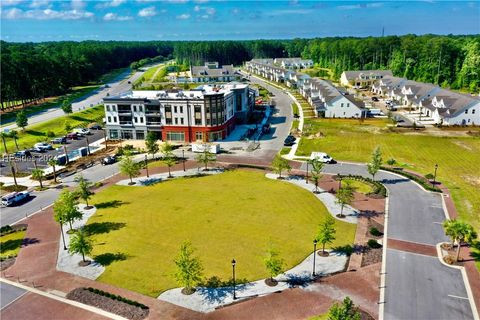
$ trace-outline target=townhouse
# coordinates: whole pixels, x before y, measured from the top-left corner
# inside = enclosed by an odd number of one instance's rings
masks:
[[[227,137],[234,128],[236,123],[244,122],[253,110],[256,92],[247,85],[233,82],[228,84],[218,85],[204,85],[192,90],[184,91],[180,90],[162,91],[133,91],[117,96],[112,96],[104,98],[106,128],[108,139],[136,139],[141,140],[145,139],[147,132],[154,132],[158,138],[164,141],[181,142],[191,142],[198,141],[207,142],[221,140]]]
[[[234,69],[233,65],[224,65],[220,66],[218,62],[205,62],[204,66],[190,66],[190,82],[229,82],[241,79],[241,75]]]
[[[362,70],[358,71],[346,71],[342,72],[340,79],[341,85],[347,87],[352,87],[360,89],[363,88],[370,88],[376,81],[381,79],[386,76],[393,76],[392,72],[389,70]]]
[[[313,66],[313,61],[310,59],[304,59],[297,57],[293,57],[295,58],[276,58],[274,59],[274,63],[282,68],[289,69],[298,69],[309,68]]]

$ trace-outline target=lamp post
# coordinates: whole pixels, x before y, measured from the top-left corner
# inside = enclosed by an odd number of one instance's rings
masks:
[[[90,150],[88,136],[85,136],[86,140],[84,141],[86,142],[87,154],[90,155]]]
[[[235,273],[235,267],[236,263],[235,259],[232,259],[231,263],[232,265],[233,281],[233,300],[236,300],[236,290]]]
[[[314,239],[313,244],[314,244],[313,257],[313,269],[312,276],[315,277],[316,275],[315,270],[316,252],[316,248],[318,241],[317,239]]]
[[[63,221],[61,221],[60,224],[61,233],[63,242],[64,250],[67,250],[66,243],[65,244],[65,239],[63,229]]]
[[[309,161],[307,161],[306,164],[307,164],[306,171],[306,184],[308,184],[308,177],[309,165]]]
[[[438,166],[438,164],[435,164],[434,177],[432,185],[433,187],[436,183],[436,178]]]
[[[185,151],[186,150],[182,149],[182,156],[183,162],[182,160],[183,165],[183,169],[184,173],[186,171],[185,164],[186,159],[185,158]]]
[[[149,176],[148,165],[148,161],[147,154],[145,154],[145,164],[147,179]]]

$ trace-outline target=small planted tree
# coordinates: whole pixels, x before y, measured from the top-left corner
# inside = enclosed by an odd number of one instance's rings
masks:
[[[381,151],[379,147],[376,147],[372,154],[370,163],[367,164],[367,168],[368,172],[372,175],[372,179],[373,181],[375,176],[378,171],[379,171],[382,164],[382,156]]]
[[[216,160],[216,155],[210,152],[209,149],[208,145],[204,145],[204,149],[202,153],[201,153],[196,156],[196,160],[199,164],[204,165],[206,172],[208,169],[208,164],[210,163],[214,163]]]
[[[335,220],[332,216],[328,215],[325,219],[319,226],[318,234],[317,235],[316,239],[321,245],[322,243],[322,255],[327,256],[328,254],[329,253],[325,251],[325,248],[326,244],[331,244],[336,238]]]
[[[159,147],[155,133],[150,131],[149,133],[148,131],[145,142],[147,153],[151,154],[153,159],[155,158],[155,154],[159,152]]]
[[[61,106],[62,111],[66,114],[71,114],[73,111],[72,106],[71,102],[70,104],[67,100],[64,100]]]
[[[282,272],[283,265],[284,263],[283,259],[280,258],[280,256],[279,252],[272,247],[270,247],[267,251],[264,261],[265,266],[270,275],[270,278],[265,281],[267,285],[273,286],[277,285],[278,282],[274,279],[273,278],[278,275]]]
[[[311,170],[311,174],[312,180],[315,186],[315,188],[314,193],[318,193],[318,185],[320,180],[322,176],[322,174],[321,172],[323,168],[323,163],[317,159],[316,158],[311,160],[309,162],[312,168]]]
[[[167,156],[169,157],[164,157],[162,161],[168,168],[168,177],[170,178],[174,177],[171,174],[171,167],[175,165],[177,162],[175,157],[173,156]]]
[[[90,261],[86,261],[85,256],[90,254],[93,249],[93,245],[91,241],[86,234],[81,228],[72,237],[70,241],[69,250],[68,248],[69,253],[74,254],[82,254],[82,261],[78,265],[84,266],[90,264]]]
[[[65,121],[64,124],[64,130],[66,134],[70,133],[72,129],[72,128],[71,124],[67,121]]]
[[[73,227],[72,223],[76,220],[82,219],[82,214],[77,208],[78,201],[74,193],[68,190],[64,190],[57,199],[54,204],[54,210],[55,214],[62,218],[63,223],[69,222],[70,227],[70,231],[73,231]]]
[[[63,224],[66,223],[67,219],[67,213],[65,209],[64,204],[61,199],[61,197],[60,197],[54,202],[53,206],[54,216],[54,220],[60,225],[62,240],[63,240],[64,250],[66,250],[65,240],[63,230]]]
[[[139,164],[135,163],[132,156],[128,153],[123,156],[123,157],[119,164],[120,170],[121,173],[126,175],[129,176],[130,182],[129,184],[132,185],[136,183],[134,182],[133,181],[133,177],[136,177],[140,175],[140,168]]]
[[[9,133],[9,135],[14,141],[17,152],[19,150],[18,141],[18,132],[16,130],[12,130]]]
[[[460,249],[463,242],[470,243],[474,242],[477,239],[478,235],[473,226],[465,222],[458,220],[452,219],[454,220],[448,220],[443,223],[443,225],[446,235],[452,239],[452,248],[455,241],[457,244],[457,249],[456,254],[455,261],[458,261],[460,253]]]
[[[86,209],[90,209],[91,208],[88,203],[88,201],[94,193],[90,190],[93,184],[88,180],[86,179],[81,175],[77,177],[76,176],[75,180],[78,184],[76,191],[76,193],[78,197],[86,202]]]
[[[279,175],[279,177],[277,178],[281,179],[282,177],[282,172],[286,170],[288,172],[290,172],[291,168],[290,164],[289,164],[288,160],[282,157],[278,154],[277,154],[274,159],[272,163],[272,169],[275,173]]]
[[[345,205],[350,205],[352,202],[354,198],[354,189],[349,182],[346,182],[339,188],[336,194],[336,203],[340,205],[341,207],[341,213],[337,216],[341,218],[344,218],[343,212]]]
[[[352,300],[347,296],[341,304],[336,303],[329,309],[328,316],[328,320],[361,320],[361,315],[357,307],[354,305]]]
[[[32,179],[39,181],[40,189],[43,189],[43,187],[44,171],[41,169],[35,169],[33,170],[32,171]]]
[[[5,132],[0,132],[0,135],[2,139],[3,144],[5,151],[5,152],[8,156],[8,150],[6,144],[6,138],[9,137],[9,134]]]
[[[22,131],[25,131],[25,128],[28,124],[28,118],[25,112],[25,111],[22,110],[18,112],[16,116],[16,125],[21,128],[22,128]]]
[[[57,182],[56,167],[57,164],[58,166],[58,161],[55,159],[53,158],[48,160],[47,164],[52,167],[54,179],[55,184]]]
[[[195,251],[190,242],[185,242],[181,245],[179,254],[174,261],[176,268],[175,278],[179,284],[184,287],[181,293],[187,294],[191,294],[195,291],[194,286],[201,280],[203,269],[200,259],[194,255],[194,251]]]

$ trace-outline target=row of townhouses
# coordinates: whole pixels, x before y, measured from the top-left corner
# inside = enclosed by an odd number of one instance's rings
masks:
[[[432,120],[435,124],[450,125],[476,125],[480,124],[480,96],[475,96],[454,92],[449,90],[443,89],[436,85],[414,81],[403,78],[387,75],[380,79],[371,86],[371,90],[377,94],[388,97],[400,104],[405,106],[414,108],[420,112],[422,116]]]
[[[192,90],[185,91],[179,90],[163,91],[133,91],[117,96],[104,97],[105,115],[107,133],[108,139],[145,139],[147,132],[154,132],[158,138],[164,141],[181,142],[193,142],[197,141],[208,142],[224,139],[235,128],[235,124],[243,122],[247,119],[254,107],[256,92],[245,84],[233,82],[228,84],[216,85],[204,85]]]
[[[379,80],[386,76],[394,76],[390,70],[361,70],[359,71],[346,71],[342,72],[340,79],[340,84],[343,86],[357,88],[355,89],[369,88],[375,83]]]
[[[170,76],[170,80],[179,83],[201,83],[224,82],[228,82],[237,81],[241,79],[241,74],[235,69],[233,65],[221,65],[217,62],[205,62],[204,66],[190,66],[189,71],[183,72],[179,75]]]
[[[316,117],[337,118],[360,118],[366,116],[366,110],[363,103],[354,99],[353,96],[343,93],[339,90],[331,83],[325,80],[318,78],[312,78],[308,75],[303,73],[279,67],[268,62],[273,59],[254,59],[245,63],[245,67],[249,72],[263,77],[269,80],[285,84],[289,87],[296,88],[303,97],[313,106]]]

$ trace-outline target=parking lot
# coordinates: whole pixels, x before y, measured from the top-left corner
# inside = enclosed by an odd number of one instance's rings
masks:
[[[40,152],[31,151],[31,157],[15,157],[13,154],[8,157],[4,156],[0,162],[0,175],[11,175],[10,161],[14,162],[17,172],[24,173],[30,172],[35,168],[35,163],[38,168],[42,168],[47,167],[48,160],[65,153],[65,147],[68,153],[83,147],[87,147],[87,139],[89,144],[97,141],[103,138],[104,136],[103,130],[91,130],[91,134],[84,137],[78,137],[78,140],[72,140],[68,139],[66,144],[60,145],[55,145],[55,149],[40,153]]]

